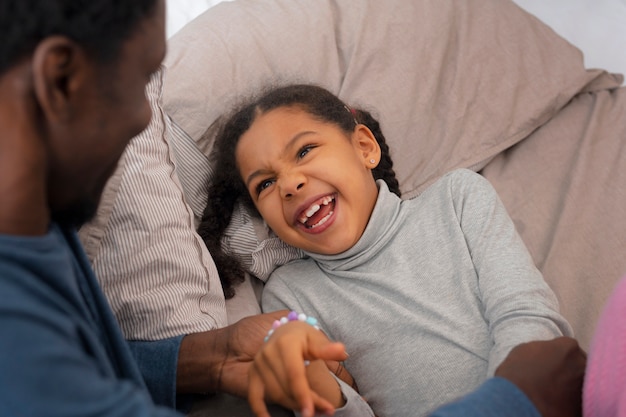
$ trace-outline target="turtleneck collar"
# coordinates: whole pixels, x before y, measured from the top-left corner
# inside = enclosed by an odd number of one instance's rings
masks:
[[[305,251],[306,255],[316,260],[322,269],[335,270],[345,270],[353,268],[368,260],[377,253],[380,249],[385,247],[395,234],[401,225],[399,219],[401,204],[402,200],[396,195],[389,191],[387,184],[382,180],[377,180],[378,192],[377,200],[365,230],[361,237],[355,245],[346,251],[335,255],[324,255]]]

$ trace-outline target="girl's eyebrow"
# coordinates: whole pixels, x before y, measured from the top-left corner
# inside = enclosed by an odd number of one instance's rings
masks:
[[[301,138],[303,136],[304,136],[317,133],[314,131],[303,131],[298,133],[288,141],[285,147],[286,151],[287,150],[295,146],[295,142]]]
[[[246,187],[249,188],[250,183],[257,177],[261,176],[268,175],[272,172],[268,171],[270,170],[260,169],[253,172],[247,177],[246,182]]]
[[[285,146],[285,150],[288,150],[294,147],[296,142],[302,137],[311,134],[315,134],[315,131],[302,131],[293,136],[287,143]],[[249,187],[250,183],[257,177],[262,175],[266,175],[272,173],[269,171],[264,169],[260,169],[254,171],[247,177],[245,182],[247,187]]]

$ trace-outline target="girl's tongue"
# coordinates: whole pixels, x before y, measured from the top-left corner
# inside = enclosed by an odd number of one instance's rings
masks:
[[[333,213],[335,206],[335,199],[331,196],[326,196],[321,199],[312,205],[300,215],[299,220],[305,227],[311,229],[324,223]]]

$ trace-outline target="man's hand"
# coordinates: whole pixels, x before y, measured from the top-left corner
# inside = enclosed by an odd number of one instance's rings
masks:
[[[221,373],[221,379],[219,390],[243,397],[247,397],[248,391],[248,377],[250,367],[257,353],[263,345],[264,339],[272,327],[273,322],[288,314],[288,310],[283,310],[262,315],[247,317],[224,329],[227,330],[226,335],[227,344],[225,354],[228,358],[224,361]]]
[[[561,337],[547,341],[535,341],[519,345],[512,349],[508,356],[496,370],[495,375],[509,380],[519,387],[535,405],[543,417],[566,417],[582,415],[582,391],[586,362],[586,354],[580,347],[575,339],[567,337]]]
[[[255,355],[262,345],[265,337],[273,322],[289,312],[286,310],[247,317],[227,327],[185,336],[180,347],[177,374],[177,392],[184,393],[222,392],[247,398],[249,369]]]

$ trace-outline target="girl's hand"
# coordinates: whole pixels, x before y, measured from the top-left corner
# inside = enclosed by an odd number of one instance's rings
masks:
[[[325,361],[317,359],[319,360],[310,361],[310,364],[306,368],[306,374],[307,380],[312,391],[326,400],[331,404],[334,409],[344,406],[345,400],[342,394],[340,386],[329,369]]]
[[[340,361],[347,359],[344,344],[330,341],[322,332],[303,322],[293,321],[279,327],[256,355],[250,370],[248,398],[251,408],[257,417],[269,417],[265,403],[266,399],[291,409],[301,411],[303,417],[312,417],[316,411],[332,416],[336,407],[342,406],[343,399],[338,385],[328,370],[321,370],[323,363],[312,363],[313,368],[308,372],[304,361],[315,361],[316,359]]]

